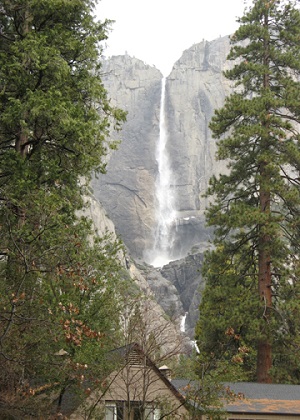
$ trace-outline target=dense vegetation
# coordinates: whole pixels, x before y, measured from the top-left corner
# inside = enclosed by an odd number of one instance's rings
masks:
[[[203,364],[210,359],[209,368],[213,369],[217,367],[228,380],[228,366],[236,365],[235,371],[241,378],[263,382],[279,381],[299,383],[300,377],[299,362],[299,330],[300,326],[299,283],[300,186],[299,177],[300,163],[299,136],[300,110],[299,104],[300,88],[300,13],[294,1],[264,0],[254,0],[253,4],[239,21],[241,26],[232,37],[232,47],[228,58],[233,61],[233,66],[225,74],[227,78],[235,83],[235,91],[226,99],[224,107],[216,111],[210,125],[213,134],[218,140],[218,159],[228,160],[228,172],[211,179],[207,195],[212,197],[212,203],[207,211],[207,223],[215,228],[214,249],[206,255],[204,273],[207,283],[200,309],[200,318],[197,328],[197,338]]]
[[[107,235],[97,238],[88,220],[82,216],[85,204],[83,198],[88,192],[87,187],[92,171],[105,171],[103,159],[109,146],[105,141],[112,123],[117,129],[124,118],[124,112],[111,107],[101,80],[99,57],[101,53],[101,41],[105,40],[109,22],[96,22],[92,16],[94,1],[88,0],[2,0],[0,8],[0,371],[0,418],[23,418],[27,415],[46,417],[52,409],[50,401],[57,397],[56,410],[60,410],[61,398],[71,384],[80,387],[84,380],[95,385],[100,369],[105,369],[103,358],[106,349],[113,344],[113,336],[117,333],[121,290],[119,283],[120,268],[116,255],[121,246]]]

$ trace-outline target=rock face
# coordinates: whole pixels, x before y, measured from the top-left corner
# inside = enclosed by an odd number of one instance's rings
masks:
[[[190,254],[183,259],[171,262],[160,270],[160,273],[164,279],[168,280],[176,289],[177,293],[179,294],[183,309],[186,315],[185,322],[185,332],[192,338],[194,335],[194,329],[199,316],[199,306],[201,295],[201,291],[204,285],[202,279],[201,270],[203,259],[203,253],[193,253],[195,254]],[[168,314],[168,309],[164,307],[162,302],[159,299],[158,302],[165,310]]]
[[[170,140],[168,144],[174,177],[176,204],[179,215],[177,226],[177,246],[181,248],[181,255],[185,256],[192,246],[206,241],[209,233],[204,227],[204,211],[208,201],[202,196],[207,188],[210,177],[224,169],[224,163],[215,161],[216,143],[208,126],[215,110],[223,105],[226,96],[230,90],[229,83],[222,74],[227,65],[226,60],[230,48],[229,37],[224,37],[211,42],[204,41],[193,46],[184,52],[180,60],[176,62],[168,79],[166,99],[167,105],[168,131]]]
[[[119,134],[113,133],[114,138],[119,138],[121,142],[117,151],[111,154],[107,168],[108,173],[93,181],[93,187],[95,196],[104,206],[109,216],[114,222],[117,232],[128,247],[133,256],[143,256],[143,250],[149,246],[149,240],[155,221],[155,212],[154,205],[155,195],[154,186],[157,169],[157,165],[155,157],[155,148],[156,140],[159,134],[159,118],[161,83],[162,75],[160,71],[145,64],[141,61],[126,55],[114,57],[103,63],[103,81],[114,104],[128,112],[127,121]]]
[[[225,96],[230,90],[229,82],[224,78],[222,71],[227,67],[226,58],[230,48],[228,36],[211,42],[204,41],[185,51],[166,80],[165,107],[166,113],[165,117],[168,134],[167,152],[169,157],[172,174],[172,188],[174,192],[177,218],[174,224],[175,234],[174,248],[178,257],[185,257],[194,244],[205,243],[210,235],[204,224],[204,211],[207,201],[201,196],[207,187],[209,178],[220,170],[220,163],[215,161],[216,144],[208,127],[209,122],[215,109],[222,106]],[[155,212],[156,204],[155,185],[158,169],[155,153],[157,141],[159,137],[159,119],[162,79],[162,72],[136,59],[126,55],[113,57],[103,63],[103,80],[110,96],[115,104],[128,112],[127,121],[118,135],[121,141],[119,149],[112,153],[107,168],[107,174],[94,181],[93,186],[95,195],[103,205],[121,237],[134,258],[145,258],[147,250],[152,249],[154,242],[154,233],[157,223]]]
[[[195,248],[193,253],[191,253],[184,258],[170,263],[159,269],[145,264],[139,264],[138,267],[143,276],[146,280],[157,302],[163,309],[168,316],[178,325],[185,315],[185,326],[181,325],[182,330],[193,340],[194,334],[194,329],[199,316],[199,305],[204,284],[201,273],[201,269],[203,260],[203,253]]]
[[[203,196],[211,176],[225,170],[224,162],[217,162],[215,158],[216,144],[209,129],[209,123],[215,110],[224,104],[225,96],[229,94],[232,88],[223,75],[223,71],[230,67],[226,59],[230,49],[229,37],[224,37],[210,42],[204,41],[189,48],[175,64],[169,76],[164,80],[159,70],[127,55],[113,57],[103,63],[103,81],[113,104],[128,112],[127,121],[119,134],[112,132],[112,138],[119,138],[121,142],[118,150],[111,153],[107,165],[107,173],[94,180],[92,186],[96,197],[102,204],[134,260],[150,263],[146,256],[155,248],[155,229],[158,225],[157,212],[156,181],[158,177],[158,167],[156,149],[160,133],[160,117],[162,86],[165,82],[164,114],[168,140],[165,149],[171,169],[171,187],[176,209],[176,218],[171,226],[170,235],[175,239],[172,246],[176,260],[159,270],[142,263],[143,274],[156,299],[169,316],[181,317],[186,313],[186,330],[191,338],[198,318],[198,307],[200,299],[199,285],[202,284],[201,271],[203,252],[207,247],[211,232],[205,227],[204,212],[208,201]]]

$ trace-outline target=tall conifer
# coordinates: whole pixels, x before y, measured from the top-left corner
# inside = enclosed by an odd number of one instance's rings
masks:
[[[228,161],[228,172],[211,179],[207,195],[212,197],[212,203],[207,211],[208,224],[215,227],[215,248],[206,257],[205,271],[207,290],[200,308],[200,319],[197,330],[200,349],[206,352],[219,349],[219,357],[230,360],[240,348],[248,349],[243,356],[246,371],[251,379],[255,378],[259,382],[270,382],[274,380],[299,381],[299,368],[296,361],[297,349],[297,333],[300,329],[299,318],[299,284],[300,181],[299,176],[300,164],[299,133],[300,113],[300,13],[296,6],[296,2],[275,0],[254,0],[252,5],[239,20],[240,26],[231,39],[233,45],[228,58],[234,62],[233,67],[224,73],[228,79],[235,82],[235,90],[226,100],[223,108],[216,111],[210,125],[215,138],[219,139],[217,157]],[[222,301],[222,308],[218,314],[218,303]],[[218,291],[219,300],[213,301]],[[212,317],[209,322],[204,321],[208,316]],[[254,354],[257,354],[254,368]]]
[[[92,171],[105,171],[104,157],[107,148],[106,139],[111,124],[119,125],[125,114],[111,106],[101,79],[101,67],[99,61],[102,41],[106,39],[108,21],[96,22],[93,17],[94,2],[90,0],[2,0],[0,7],[0,371],[0,418],[47,418],[53,407],[51,403],[56,395],[56,409],[59,413],[65,391],[76,385],[79,390],[88,381],[92,387],[104,365],[103,354],[106,348],[112,345],[112,333],[118,326],[118,275],[120,268],[115,255],[120,247],[107,236],[103,238],[93,238],[90,222],[77,212],[84,208],[83,195],[88,193],[88,184]]]

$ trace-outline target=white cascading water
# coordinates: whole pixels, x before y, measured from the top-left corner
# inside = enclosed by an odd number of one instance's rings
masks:
[[[180,330],[181,332],[185,332],[186,330],[186,325],[185,327],[186,321],[186,319],[188,312],[184,312],[186,313],[182,316],[180,324]]]
[[[172,260],[172,248],[174,239],[173,235],[176,222],[175,197],[172,181],[174,181],[170,165],[168,153],[166,148],[168,137],[165,120],[165,89],[166,79],[162,78],[162,83],[160,110],[159,136],[156,147],[156,158],[158,166],[158,175],[156,181],[156,199],[157,203],[156,208],[156,215],[157,225],[155,233],[155,238],[153,250],[151,252],[151,264],[156,267],[160,267],[166,264]]]

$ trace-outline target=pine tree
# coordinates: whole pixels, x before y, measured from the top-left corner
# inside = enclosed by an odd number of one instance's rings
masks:
[[[102,82],[100,65],[101,43],[106,37],[109,22],[96,22],[92,14],[94,1],[87,0],[3,0],[0,7],[0,367],[0,417],[35,415],[45,418],[51,407],[51,399],[40,398],[40,394],[57,395],[57,410],[59,411],[63,393],[72,385],[82,386],[84,377],[91,385],[97,378],[97,373],[104,364],[104,350],[112,344],[112,331],[118,328],[119,265],[116,255],[121,246],[108,236],[94,239],[90,221],[77,215],[84,209],[83,195],[88,194],[88,186],[92,171],[105,171],[104,157],[109,146],[106,142],[111,123],[118,127],[125,117],[123,112],[111,106]]]
[[[216,111],[210,125],[214,137],[219,139],[217,157],[228,161],[228,172],[211,179],[207,195],[213,197],[213,201],[207,211],[208,224],[215,227],[215,249],[207,255],[205,273],[208,290],[213,291],[211,296],[207,292],[200,308],[201,316],[198,326],[199,347],[208,333],[215,343],[215,351],[224,339],[229,328],[248,347],[256,350],[256,381],[269,383],[273,380],[299,381],[299,368],[296,361],[297,337],[300,326],[298,322],[300,309],[297,300],[299,296],[299,216],[300,204],[299,175],[300,163],[299,136],[300,110],[299,106],[300,84],[300,13],[293,1],[265,0],[256,0],[239,21],[240,26],[231,39],[233,45],[228,58],[234,61],[233,67],[224,74],[227,78],[235,82],[235,90],[226,100],[223,108]],[[218,293],[224,308],[219,312],[225,316],[219,323],[215,322],[212,330],[208,332],[207,316],[218,313],[218,304],[211,300]],[[227,358],[233,357],[233,353],[229,351]],[[253,364],[250,369],[252,378],[254,368]],[[240,347],[237,340],[233,348]],[[253,350],[248,360],[253,360]],[[223,330],[223,336],[218,335]]]

